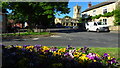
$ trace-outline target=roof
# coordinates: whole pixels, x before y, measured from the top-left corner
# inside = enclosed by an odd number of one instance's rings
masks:
[[[94,5],[87,9],[82,12],[82,13],[93,9],[98,8],[102,6],[114,3],[116,2],[103,2],[101,3],[100,3],[96,5]]]

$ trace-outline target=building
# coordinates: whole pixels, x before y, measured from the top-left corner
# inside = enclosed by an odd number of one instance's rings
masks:
[[[106,13],[111,12],[116,9],[116,3],[118,2],[114,1],[113,2],[111,1],[112,2],[109,1],[107,2],[103,2],[96,5],[91,6],[93,5],[90,3],[88,4],[88,8],[82,12],[82,16],[86,16],[84,17],[91,16],[95,16],[100,14],[104,15]],[[113,26],[114,24],[114,19],[115,21],[114,14],[113,16],[107,17],[101,17],[97,19],[92,19],[92,21],[99,22],[97,21],[101,21],[105,23],[110,26]]]
[[[64,26],[77,26],[77,25],[79,22],[80,14],[81,6],[76,5],[76,7],[75,5],[73,11],[74,11],[73,15],[74,13],[73,18],[68,17],[62,18],[55,18],[55,24],[60,24]]]

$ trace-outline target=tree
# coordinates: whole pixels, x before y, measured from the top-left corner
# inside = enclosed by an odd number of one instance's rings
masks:
[[[81,16],[79,19],[79,23],[83,23],[83,18]]]
[[[116,6],[116,10],[114,11],[115,21],[115,25],[120,25],[120,1],[118,1]]]
[[[3,2],[2,5],[3,5],[3,9],[8,9],[12,10],[13,15],[15,19],[23,20],[24,17],[24,20],[28,20],[28,25],[29,23],[30,28],[34,28],[36,25],[40,25],[48,27],[48,26],[54,22],[55,15],[54,17],[54,15],[58,13],[61,14],[65,14],[70,12],[68,6],[68,2]]]

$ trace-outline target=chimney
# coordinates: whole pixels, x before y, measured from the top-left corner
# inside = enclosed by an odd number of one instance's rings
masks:
[[[90,1],[88,4],[88,8],[90,8],[92,5]]]

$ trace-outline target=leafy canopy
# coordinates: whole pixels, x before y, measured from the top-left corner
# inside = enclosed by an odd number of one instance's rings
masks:
[[[66,14],[70,12],[69,8],[70,9],[69,7],[68,9],[68,2],[3,2],[2,5],[2,10],[5,10],[2,12],[7,13],[6,11],[7,9],[12,10],[12,13],[10,14],[8,14],[8,18],[10,19],[14,19],[19,20],[26,21],[26,20],[30,22],[28,24],[32,26],[39,25],[48,26],[52,23],[54,22],[55,14]]]

